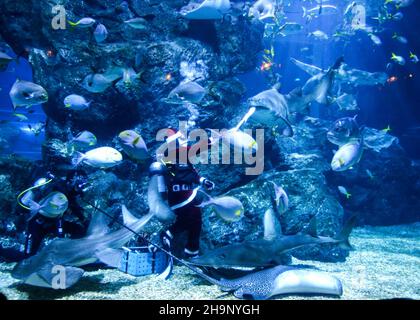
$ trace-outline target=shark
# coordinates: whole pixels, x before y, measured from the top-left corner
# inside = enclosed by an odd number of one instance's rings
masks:
[[[249,99],[247,103],[250,107],[255,108],[255,111],[250,119],[253,122],[264,124],[270,127],[275,127],[279,128],[283,136],[290,137],[294,134],[292,126],[288,118],[290,113],[289,108],[289,101],[288,97],[278,92],[277,88],[273,87],[272,89],[266,90]]]
[[[202,255],[189,260],[190,263],[197,266],[227,269],[234,269],[245,270],[282,264],[284,255],[294,249],[306,246],[328,244],[337,244],[344,248],[351,250],[351,246],[348,239],[356,220],[354,215],[347,221],[338,235],[334,238],[326,236],[318,236],[316,232],[316,215],[312,218],[307,229],[307,233],[300,232],[293,235],[283,235],[281,231],[281,226],[278,220],[275,210],[271,208],[265,212],[263,221],[264,227],[264,237],[260,239],[241,242],[232,244],[211,250]]]
[[[335,64],[331,67],[325,72],[321,72],[312,76],[305,84],[302,88],[303,95],[312,97],[313,100],[321,104],[328,104],[328,96],[333,86],[336,75],[338,70],[343,63],[343,58],[341,57],[336,60]]]
[[[338,69],[344,60],[340,57],[331,68],[327,72],[323,72],[320,68],[318,73],[313,72],[313,76],[307,81],[303,87],[298,87],[294,89],[287,94],[281,94],[278,90],[280,85],[276,84],[273,88],[263,91],[256,95],[248,99],[247,103],[250,107],[254,107],[255,111],[250,119],[252,122],[259,123],[278,130],[283,136],[290,137],[294,136],[294,131],[289,119],[290,113],[304,113],[308,111],[308,107],[311,102],[315,101],[326,104],[328,101],[327,97],[333,85],[334,79]]]
[[[220,290],[233,294],[237,298],[242,299],[265,300],[278,295],[297,294],[311,294],[341,296],[343,293],[343,287],[341,281],[336,277],[325,272],[294,266],[285,266],[279,265],[277,266],[253,273],[234,279],[222,279],[218,280],[203,273],[200,276],[212,284],[219,286]]]
[[[362,70],[356,69],[351,69],[347,64],[343,63],[337,68],[335,79],[338,83],[342,83],[350,85],[354,87],[361,86],[372,86],[381,84],[384,85],[388,79],[388,75],[383,72],[370,72]],[[308,74],[313,77],[324,74],[326,72],[319,67],[305,63],[294,58],[290,58],[291,62],[295,64],[299,68]]]
[[[122,247],[133,237],[133,233],[140,231],[150,220],[154,216],[152,212],[143,216],[139,219],[132,215],[123,204],[122,209],[123,220],[126,227],[113,232],[109,231],[102,213],[95,213],[89,226],[87,234],[85,237],[78,239],[70,239],[66,238],[54,240],[43,248],[37,254],[22,261],[15,266],[11,273],[14,278],[20,280],[26,284],[39,287],[54,288],[57,283],[59,289],[66,289],[72,286],[80,280],[84,273],[83,266],[97,262],[101,262],[110,267],[116,268],[119,266],[123,252]],[[55,282],[57,278],[58,273],[64,275],[62,280]]]

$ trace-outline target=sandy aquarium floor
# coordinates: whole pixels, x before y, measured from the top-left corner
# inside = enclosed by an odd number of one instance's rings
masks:
[[[344,293],[341,299],[379,299],[402,298],[420,299],[420,222],[409,225],[386,227],[368,227],[358,228],[353,231],[350,241],[355,249],[344,263],[323,263],[312,261],[300,261],[294,258],[293,263],[311,265],[328,272],[340,278],[343,283]],[[10,299],[236,299],[231,295],[220,297],[223,293],[214,285],[210,285],[184,267],[175,267],[173,277],[166,281],[157,280],[155,275],[140,277],[134,277],[112,269],[101,270],[86,272],[82,280],[69,290],[61,291],[33,287],[21,284],[10,276],[10,272],[14,265],[3,263],[0,267],[0,291]],[[280,296],[275,299],[334,299],[326,296]]]

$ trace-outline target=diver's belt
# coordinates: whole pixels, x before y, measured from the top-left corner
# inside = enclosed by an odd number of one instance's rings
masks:
[[[165,269],[168,263],[168,256],[164,252],[160,251],[156,251],[150,252],[147,247],[123,247],[124,253],[120,262],[119,270],[131,275],[136,276],[148,275],[155,273],[162,273]]]
[[[189,198],[188,198],[184,201],[178,204],[171,206],[171,209],[174,210],[181,208],[192,202],[195,198],[197,194],[198,190],[201,187],[197,187],[193,189],[192,193]]]

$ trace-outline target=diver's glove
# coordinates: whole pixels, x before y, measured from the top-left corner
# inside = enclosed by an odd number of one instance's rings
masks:
[[[214,189],[215,187],[215,183],[205,178],[201,178],[200,181],[201,185],[205,187],[206,189],[210,191]]]

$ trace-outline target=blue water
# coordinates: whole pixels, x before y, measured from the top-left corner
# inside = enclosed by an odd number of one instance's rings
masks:
[[[278,39],[274,42],[276,71],[281,74],[281,92],[286,93],[298,86],[303,85],[308,78],[307,74],[290,62],[290,57],[327,69],[338,57],[343,56],[345,61],[350,67],[373,72],[386,71],[389,76],[396,76],[398,80],[384,86],[361,87],[357,89],[357,98],[360,110],[357,111],[359,123],[379,129],[385,128],[389,125],[392,129],[391,133],[399,138],[401,144],[411,157],[420,159],[420,150],[416,147],[420,139],[419,135],[406,134],[407,129],[420,127],[419,93],[420,82],[419,64],[414,64],[407,60],[405,67],[394,64],[387,70],[392,52],[407,57],[409,51],[420,54],[420,39],[418,35],[418,3],[403,9],[404,17],[401,21],[388,21],[384,24],[385,30],[379,34],[382,41],[382,46],[375,46],[365,32],[360,32],[346,43],[342,41],[319,41],[306,37],[307,33],[320,29],[331,36],[343,19],[341,15],[322,15],[314,19],[308,25],[302,15],[302,4],[299,2],[285,9],[287,21],[301,23],[304,27],[304,32]],[[1,72],[0,83],[0,120],[10,120],[16,128],[20,128],[21,134],[8,152],[17,154],[34,159],[41,159],[41,146],[43,134],[36,137],[28,132],[26,122],[16,121],[8,93],[16,78],[32,81],[32,70],[27,60],[20,58],[19,63],[11,62],[6,72]],[[252,71],[239,76],[247,90],[245,99],[267,89],[265,75],[260,71]],[[30,125],[45,121],[46,117],[41,106],[33,106],[34,113],[30,114]],[[323,118],[327,107],[313,103],[310,115]],[[392,39],[394,32],[405,36],[408,40],[408,44],[402,44]],[[310,47],[309,57],[299,51],[304,47]],[[377,25],[376,21],[368,16],[367,25]],[[357,114],[353,112],[344,112],[343,116]],[[14,52],[8,51],[8,55],[15,56]],[[270,48],[270,44],[266,41],[266,48]],[[297,77],[301,81],[294,81]],[[200,30],[205,33],[209,30]]]
[[[32,81],[32,70],[29,63],[26,59],[20,58],[17,63],[14,61],[10,63],[5,71],[0,73],[0,88],[3,88],[0,92],[0,121],[7,120],[9,126],[19,129],[19,136],[15,137],[9,148],[2,151],[7,154],[15,154],[28,159],[35,160],[39,160],[42,158],[41,151],[41,146],[44,139],[44,133],[34,136],[29,129],[27,125],[35,126],[37,123],[46,121],[46,116],[42,109],[42,105],[35,105],[30,108],[35,112],[28,115],[26,111],[22,108],[17,109],[15,113],[21,113],[26,114],[30,121],[19,121],[13,114],[14,112],[12,103],[9,96],[9,92],[14,83],[17,79]],[[12,57],[16,57],[16,55],[10,50],[5,52]]]
[[[307,2],[297,1],[285,9],[287,19],[280,23],[291,22],[302,24],[303,29],[300,33],[277,38],[273,41],[263,39],[263,49],[275,49],[274,64],[270,72],[259,69],[264,60],[262,51],[253,70],[236,75],[246,88],[242,102],[274,85],[267,79],[271,71],[279,75],[280,93],[285,94],[304,85],[310,76],[291,62],[291,58],[328,70],[341,56],[350,69],[357,69],[370,72],[386,72],[389,79],[384,85],[363,86],[355,88],[359,111],[337,111],[337,105],[312,103],[309,112],[310,116],[333,121],[341,117],[357,115],[359,125],[378,129],[391,128],[390,134],[399,138],[399,142],[409,157],[400,154],[397,148],[363,155],[361,164],[357,164],[346,172],[322,172],[324,163],[329,166],[330,158],[319,165],[315,157],[331,150],[317,150],[305,157],[304,152],[288,157],[286,162],[273,169],[267,168],[270,174],[248,184],[247,178],[234,176],[238,172],[204,171],[205,177],[216,182],[216,189],[207,191],[216,198],[222,190],[231,190],[230,196],[249,196],[245,205],[244,225],[212,219],[218,216],[204,216],[203,230],[210,225],[211,229],[202,233],[200,240],[206,243],[206,249],[236,242],[241,238],[259,236],[256,226],[258,219],[263,216],[263,201],[270,199],[267,192],[258,190],[262,179],[276,179],[276,183],[284,183],[284,191],[290,194],[290,205],[282,215],[282,221],[289,231],[306,220],[306,215],[314,212],[322,213],[316,218],[322,234],[333,231],[335,225],[355,214],[360,215],[358,225],[402,224],[419,220],[418,199],[419,183],[411,176],[418,173],[418,165],[410,159],[420,159],[420,111],[419,107],[420,99],[420,63],[414,64],[409,58],[409,52],[413,52],[420,57],[420,46],[418,14],[420,5],[418,0],[408,8],[403,8],[404,18],[400,21],[388,21],[383,24],[383,31],[377,33],[383,43],[379,46],[374,44],[365,31],[358,31],[355,35],[342,39],[333,37],[343,20],[344,3],[340,0],[331,0],[327,2],[339,6],[338,14],[315,16],[309,24],[302,14],[302,5],[309,7],[315,5]],[[356,249],[350,253],[351,258],[340,264],[320,265],[323,271],[337,274],[345,280],[345,298],[358,298],[361,293],[370,298],[381,298],[391,296],[418,297],[418,291],[412,283],[412,276],[418,273],[418,266],[410,259],[419,257],[415,245],[419,230],[416,225],[384,229],[360,228],[351,235]],[[79,166],[81,172],[86,169],[88,179],[86,183],[84,174],[80,174],[79,180],[70,180],[70,175],[65,176],[50,169],[56,165],[57,171],[64,171],[69,168],[71,161],[62,165],[55,154],[55,150],[47,150],[43,165],[31,167],[33,177],[38,177],[38,171],[52,171],[57,177],[50,186],[65,186],[71,208],[64,218],[83,223],[76,213],[81,205],[84,217],[91,215],[84,204],[94,200],[110,213],[120,209],[120,204],[125,204],[137,214],[151,206],[148,197],[152,189],[146,189],[148,170],[149,162],[131,161],[128,153],[119,167],[98,173],[103,168]],[[16,132],[7,139],[8,147],[0,146],[0,155],[13,155],[32,160],[42,160],[42,146],[46,138],[44,131],[36,136],[30,129],[48,120],[42,105],[14,110],[8,93],[17,79],[34,81],[32,67],[26,59],[20,58],[18,62],[11,62],[6,71],[0,73],[0,133]],[[69,111],[68,118],[49,131],[50,137],[61,139],[68,131],[91,130],[98,138],[98,146],[108,145],[118,148],[116,133],[120,126],[127,130],[132,125],[142,129],[147,135],[151,129],[132,116],[136,103],[132,103],[133,111],[129,108],[115,110],[116,115],[107,115],[114,123],[102,125],[101,117],[97,117],[99,125],[93,129],[83,123],[90,115]],[[16,203],[16,196],[34,183],[24,166],[11,169],[25,172],[22,176],[14,171],[4,173],[5,185],[0,211],[0,249],[4,233],[18,243],[23,239],[21,231],[27,227],[23,211]],[[132,104],[129,88],[120,88],[110,95],[92,94],[76,87],[59,82],[60,70],[55,78],[62,86],[57,90],[58,94],[80,93],[89,98],[97,96],[102,108],[97,108],[95,116],[112,104],[123,107],[124,103],[116,100],[126,94],[123,101]],[[210,46],[219,44],[214,22],[189,22],[189,33],[178,37],[191,37]],[[145,117],[149,116],[159,125],[168,125],[168,114],[177,120],[178,113],[159,114],[159,108],[147,105],[152,109],[145,112]],[[96,1],[73,1],[81,6],[72,8],[72,18],[86,13],[84,7],[92,7],[90,14],[100,22],[100,13],[96,18]],[[115,293],[93,286],[95,280],[91,279],[81,284],[80,291],[87,299],[90,292],[100,291],[111,296]],[[183,275],[179,270],[177,282],[158,282],[169,292],[188,289],[188,282],[180,290],[179,281]],[[318,40],[306,35],[319,29],[329,35],[329,41]],[[391,57],[392,52],[406,58],[406,64],[402,66],[392,62]],[[55,113],[50,100],[48,115],[52,118],[64,109],[61,101],[50,99],[63,109]],[[126,40],[112,38],[120,30],[110,23],[110,43]],[[407,38],[409,44],[403,44],[392,39],[394,32]],[[365,284],[359,282],[359,270],[366,270],[363,275],[371,279]],[[295,156],[304,159],[291,169],[287,168]],[[22,113],[28,117],[29,121],[19,121],[13,112]],[[368,26],[377,26],[378,22],[369,16],[366,22]],[[93,59],[92,73],[103,68]],[[6,290],[23,292],[19,286],[12,284]],[[330,254],[320,250],[317,257],[321,261]],[[174,84],[160,82],[163,92]],[[130,291],[121,290],[115,290],[126,298]],[[313,225],[309,223],[300,230],[306,232]],[[226,106],[236,116],[240,116],[232,106]],[[71,29],[76,33],[93,31],[87,28],[83,31]],[[112,286],[115,280],[109,272],[111,282],[106,286]],[[397,12],[393,5],[388,5],[390,12]],[[49,64],[46,71],[53,72],[54,66]],[[157,286],[160,298],[167,298]],[[76,67],[89,69],[90,63]],[[141,98],[147,95],[133,90]],[[14,57],[15,53],[8,49],[7,54]],[[87,44],[94,39],[86,35]],[[140,296],[136,287],[134,298]],[[76,194],[76,188],[86,188]],[[301,49],[305,47],[309,48],[305,54]],[[6,166],[14,159],[3,162]],[[200,84],[210,86],[211,81]],[[399,174],[407,168],[409,173]],[[235,188],[243,184],[248,188]],[[5,273],[0,267],[0,277]],[[204,103],[198,110],[205,110]],[[209,114],[218,115],[213,109]],[[157,35],[155,41],[163,41]],[[333,252],[334,259],[340,253]],[[358,0],[359,4],[370,1]],[[230,118],[225,117],[223,121],[228,122]],[[320,199],[320,203],[315,203],[314,199]],[[401,262],[395,267],[395,260]],[[105,7],[110,2],[102,2]],[[298,135],[290,139],[300,139]],[[307,166],[304,171],[299,166]],[[311,135],[315,141],[317,135]],[[394,149],[397,155],[393,159]],[[152,289],[149,294],[156,294]],[[331,144],[330,149],[337,148]],[[169,287],[175,283],[176,288]],[[90,286],[86,291],[84,285]],[[230,0],[237,3],[241,0]],[[277,161],[273,156],[272,163]],[[64,58],[60,63],[66,63]],[[130,5],[137,2],[133,0]]]
[[[404,18],[400,21],[391,21],[384,24],[385,30],[379,34],[383,44],[376,47],[365,32],[359,32],[346,43],[342,41],[317,41],[307,37],[306,33],[321,30],[329,35],[333,35],[342,18],[341,14],[335,15],[322,15],[314,19],[307,25],[301,13],[302,9],[300,3],[285,10],[289,22],[296,22],[305,26],[304,32],[277,39],[274,46],[276,54],[275,63],[281,65],[276,71],[282,75],[281,82],[281,93],[287,93],[298,86],[302,86],[309,77],[306,73],[289,61],[291,57],[295,58],[309,64],[328,69],[338,57],[343,56],[345,63],[354,68],[371,72],[386,72],[389,77],[393,76],[398,77],[397,81],[380,86],[358,87],[357,92],[357,99],[360,110],[353,112],[344,112],[342,116],[358,114],[358,123],[378,129],[385,129],[388,125],[393,129],[390,133],[398,137],[401,144],[411,157],[420,159],[420,150],[417,146],[420,141],[420,136],[406,133],[407,129],[420,126],[419,92],[420,84],[420,66],[409,61],[408,56],[410,51],[420,54],[420,38],[418,34],[418,13],[419,5],[418,1],[407,8],[403,8]],[[264,74],[260,71],[253,71],[239,77],[247,88],[247,97],[250,97],[268,88]],[[391,61],[390,57],[392,52],[407,58],[404,67],[394,63],[387,71],[387,66]],[[312,104],[311,115],[317,117],[324,117],[327,106]],[[407,38],[409,44],[402,44],[392,39],[394,32]],[[305,57],[299,50],[305,47],[310,47],[310,57]],[[367,25],[377,25],[376,21],[368,16]],[[265,48],[270,49],[268,42]],[[294,80],[300,78],[299,83]]]

